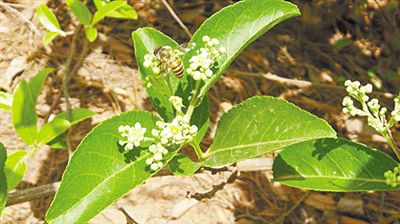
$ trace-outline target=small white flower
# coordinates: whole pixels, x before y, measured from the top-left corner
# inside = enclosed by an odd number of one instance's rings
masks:
[[[118,128],[118,132],[119,131],[122,138],[122,139],[117,142],[122,146],[124,146],[125,150],[132,150],[135,145],[137,148],[144,139],[144,137],[146,130],[146,128],[142,128],[140,123],[138,122],[133,126],[131,127],[127,125],[123,125]]]
[[[153,156],[153,157],[155,161],[159,161],[163,159],[163,157],[162,153],[155,153]]]
[[[158,170],[160,168],[158,164],[157,163],[153,163],[150,165],[150,169],[154,171]]]
[[[173,105],[176,110],[180,112],[181,112],[181,108],[183,107],[183,99],[181,97],[175,96],[171,96],[169,99],[169,100]]]
[[[147,166],[148,165],[151,165],[153,162],[153,158],[149,157],[151,158],[147,158],[146,161]]]

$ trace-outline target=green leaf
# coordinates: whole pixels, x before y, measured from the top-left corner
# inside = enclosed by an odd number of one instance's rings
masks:
[[[26,158],[27,152],[23,150],[18,150],[13,153],[9,155],[5,163],[5,169],[4,167],[6,177],[7,179],[7,191],[10,191],[14,189],[21,181],[26,171]]]
[[[102,7],[94,14],[93,19],[91,23],[93,25],[97,23],[105,17],[110,15],[110,14],[114,12],[118,9],[127,4],[125,1],[113,1],[108,3]]]
[[[65,133],[58,136],[46,144],[48,145],[53,149],[66,149],[68,146],[65,140],[65,134]]]
[[[48,75],[54,71],[54,69],[52,68],[45,68],[41,70],[40,70],[28,83],[34,103],[36,105],[38,97],[42,89],[44,82]]]
[[[54,119],[44,125],[43,126],[39,132],[37,138],[37,143],[40,144],[44,144],[49,142],[66,131],[68,129],[72,126],[71,125],[69,121],[64,119],[58,118],[59,119]]]
[[[36,102],[33,97],[28,84],[25,80],[21,80],[14,91],[13,96],[12,115],[12,119],[13,125],[19,135],[24,142],[29,145],[33,144],[36,138],[37,132],[37,116],[35,108]]]
[[[6,176],[4,170],[5,162],[7,158],[7,154],[6,149],[2,143],[0,143],[0,216],[7,200],[7,192],[8,194],[7,185],[7,181]]]
[[[357,191],[367,191],[400,190],[400,186],[392,187],[385,183],[384,173],[389,170],[393,170],[399,164],[387,155],[379,150],[373,149],[361,144],[355,143],[345,139],[319,139],[299,143],[288,147],[281,151],[273,164],[274,180],[282,184],[294,187],[322,191],[346,192]]]
[[[193,161],[189,158],[182,154],[177,154],[171,161],[168,165],[168,169],[175,175],[180,176],[188,176],[193,174],[198,170],[201,168],[201,164]]]
[[[75,108],[70,111],[70,118],[68,118],[67,112],[62,112],[58,114],[53,118],[55,119],[59,119],[61,118],[67,120],[71,123],[71,126],[76,124],[95,115],[96,115],[96,113],[89,109],[85,108]]]
[[[59,36],[59,33],[55,32],[48,32],[48,34],[47,32],[43,38],[43,42],[45,45],[49,45],[55,38]]]
[[[219,166],[229,164],[261,155],[299,142],[326,137],[335,137],[336,133],[327,122],[303,110],[291,103],[277,98],[266,96],[254,97],[235,107],[222,116],[218,124],[214,140],[207,153],[204,165],[209,166]]]
[[[64,139],[62,134],[68,129],[72,126],[79,122],[89,118],[97,114],[89,109],[83,108],[77,108],[70,111],[70,119],[68,121],[67,112],[63,112],[55,116],[53,120],[43,126],[40,131],[37,138],[38,143],[48,143],[52,147],[57,148],[61,148],[59,147],[65,148]]]
[[[155,49],[161,46],[169,46],[174,47],[178,45],[175,41],[170,38],[159,31],[152,28],[140,28],[132,33],[132,38],[134,42],[135,54],[136,59],[142,81],[145,82],[147,76],[151,76],[153,74],[152,70],[143,66],[144,56],[149,53],[153,53]],[[167,121],[171,121],[175,116],[174,109],[168,98],[173,95],[178,85],[179,79],[172,75],[171,76],[171,81],[173,89],[172,92],[169,89],[167,82],[162,78],[158,79],[152,81],[152,85],[146,88],[148,94],[153,104],[157,110],[160,115],[163,119]]]
[[[11,110],[12,106],[12,95],[6,92],[2,91],[0,91],[0,109],[3,110],[7,110],[7,111]]]
[[[300,14],[299,10],[294,4],[280,0],[245,0],[224,8],[207,19],[200,27],[193,36],[191,42],[196,43],[196,47],[187,53],[184,57],[185,68],[189,67],[189,59],[204,45],[202,41],[203,36],[207,35],[213,38],[217,38],[220,42],[220,46],[226,49],[226,56],[219,61],[220,66],[213,77],[202,88],[201,92],[204,96],[209,89],[229,66],[234,59],[250,44],[274,26],[287,19]]]
[[[69,224],[74,223],[85,223],[105,208],[123,196],[136,186],[142,183],[156,173],[149,170],[149,166],[144,162],[151,156],[147,149],[135,149],[125,153],[122,148],[118,143],[120,136],[117,128],[121,125],[133,125],[137,122],[140,122],[142,126],[148,128],[144,137],[151,137],[151,130],[156,128],[155,122],[161,120],[157,117],[148,112],[135,111],[131,111],[104,121],[91,131],[80,144],[70,160],[62,179],[60,187],[46,215],[46,221],[49,223],[65,223]],[[169,149],[169,153],[164,156],[165,164],[168,163],[180,148]],[[146,148],[150,145],[146,143]]]
[[[84,25],[90,25],[92,17],[90,11],[84,3],[78,0],[68,0],[66,1],[68,6],[79,22]]]
[[[36,16],[41,24],[45,27],[48,31],[57,33],[63,36],[65,35],[64,31],[62,31],[58,21],[56,17],[50,9],[44,4],[41,4],[36,10]]]
[[[87,26],[86,28],[85,26],[85,34],[88,40],[91,42],[95,41],[97,38],[97,34],[98,36],[97,30],[96,28],[91,26]]]
[[[137,18],[137,14],[135,10],[128,4],[125,5],[112,12],[107,15],[107,17],[123,19],[127,19],[136,20]],[[112,1],[108,0],[94,0],[95,5],[98,10],[108,3]]]

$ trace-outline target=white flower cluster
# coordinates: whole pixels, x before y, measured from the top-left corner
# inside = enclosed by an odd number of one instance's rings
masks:
[[[398,97],[394,99],[394,104],[395,102],[394,109],[391,113],[392,119],[396,123],[400,121],[400,94]]]
[[[149,148],[150,153],[152,153],[152,157],[151,157],[146,160],[146,164],[149,165],[150,165],[150,169],[154,171],[159,169],[162,168],[163,164],[161,161],[162,161],[164,155],[168,153],[168,149],[164,148],[162,144],[158,143],[156,144],[152,144]]]
[[[391,185],[389,186],[396,187],[398,185],[400,185],[400,165],[396,166],[393,171],[390,170],[384,173],[384,175],[386,179],[386,184]]]
[[[205,46],[196,51],[196,55],[191,57],[189,61],[190,63],[190,67],[186,69],[187,73],[192,76],[196,80],[207,80],[208,78],[212,77],[213,73],[212,68],[215,64],[221,55],[226,52],[225,48],[221,47],[218,48],[219,44],[219,40],[215,38],[211,38],[208,36],[203,36],[202,40],[205,44]]]
[[[120,126],[118,129],[122,138],[123,139],[119,140],[119,144],[124,147],[125,150],[132,150],[134,146],[136,147],[140,146],[141,142],[145,139],[144,135],[146,131],[146,128],[142,128],[140,123],[138,121],[134,126],[124,125]]]
[[[144,57],[144,61],[143,63],[144,67],[148,68],[152,68],[153,73],[156,75],[160,74],[161,70],[161,64],[160,62],[154,54],[146,54]]]
[[[395,99],[395,109],[392,113],[392,119],[387,123],[386,116],[387,108],[380,105],[378,99],[370,99],[367,94],[372,93],[372,86],[373,85],[369,84],[362,86],[359,81],[353,81],[348,80],[345,82],[346,90],[349,95],[343,98],[342,106],[344,106],[343,111],[344,113],[348,113],[352,115],[365,116],[368,118],[368,124],[375,129],[380,133],[384,132],[387,128],[391,128],[394,124],[398,122],[400,112],[399,97]],[[352,98],[358,101],[361,105],[362,109],[357,108],[354,104]],[[398,115],[396,118],[396,114]]]
[[[171,96],[169,99],[169,100],[177,111],[179,113],[181,113],[181,109],[184,107],[183,103],[183,99],[181,97],[175,96]]]
[[[190,117],[182,114],[181,108],[183,107],[182,98],[173,95],[170,100],[177,111],[177,116],[169,123],[161,121],[156,122],[157,129],[152,129],[151,133],[153,138],[145,138],[146,128],[142,128],[140,123],[138,121],[134,126],[122,125],[118,128],[122,138],[118,143],[126,150],[131,150],[135,147],[139,147],[142,141],[150,140],[154,142],[149,148],[149,152],[153,155],[147,159],[146,162],[150,167],[151,170],[155,171],[159,169],[163,166],[163,158],[168,152],[167,147],[184,144],[192,140],[194,136],[196,136],[198,129],[196,125],[190,125]]]
[[[156,137],[158,137],[163,145],[170,146],[175,145],[179,145],[183,144],[192,140],[197,133],[198,129],[196,125],[190,125],[188,116],[184,116],[178,115],[173,119],[171,123],[167,123],[160,121],[156,122],[157,127],[161,130],[154,130],[153,128],[152,134]]]

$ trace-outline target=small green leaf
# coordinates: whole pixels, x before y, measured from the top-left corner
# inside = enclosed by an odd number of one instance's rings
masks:
[[[6,92],[2,91],[0,91],[0,109],[3,110],[7,110],[7,111],[11,110],[12,106],[12,95]]]
[[[23,150],[18,150],[13,153],[9,155],[5,163],[5,169],[4,167],[6,177],[7,179],[7,186],[8,191],[10,191],[14,189],[21,181],[26,171],[26,158],[27,152]]]
[[[84,25],[90,25],[92,17],[90,11],[84,3],[78,0],[68,0],[66,1],[68,6],[79,22]]]
[[[198,170],[201,168],[201,164],[193,161],[189,158],[182,154],[177,154],[171,161],[168,166],[168,168],[174,175],[181,176],[188,176],[193,174]]]
[[[44,82],[48,75],[54,71],[54,69],[52,68],[45,68],[41,70],[29,81],[28,85],[31,92],[34,103],[36,105],[38,97],[42,89]]]
[[[43,42],[45,45],[49,45],[55,38],[59,36],[59,33],[55,32],[48,32],[48,34],[47,32],[43,38]]]
[[[218,124],[214,140],[207,153],[207,157],[203,164],[206,166],[220,166],[229,164],[258,156],[299,142],[326,137],[335,137],[336,133],[327,122],[315,116],[284,100],[267,96],[254,97],[235,107],[222,116]]]
[[[37,143],[40,144],[45,144],[49,142],[66,131],[66,130],[70,128],[71,125],[69,121],[64,119],[58,118],[59,119],[54,119],[44,125],[43,126],[39,132],[37,138]]]
[[[294,187],[322,191],[344,192],[365,191],[400,190],[400,186],[392,187],[386,184],[384,174],[387,170],[392,170],[399,164],[387,155],[379,150],[373,149],[361,144],[355,143],[345,139],[319,139],[299,143],[288,147],[281,151],[275,160],[273,166],[274,180],[282,184]]]
[[[12,119],[13,125],[19,135],[24,142],[29,145],[33,144],[36,138],[37,132],[37,116],[35,108],[35,101],[34,100],[28,84],[25,80],[21,80],[14,91],[13,96],[12,115]]]
[[[97,30],[96,28],[91,26],[87,26],[86,28],[85,26],[85,34],[88,40],[91,42],[95,41],[97,38],[97,34],[98,36]]]
[[[50,9],[44,4],[41,4],[36,10],[36,16],[41,24],[45,27],[48,31],[57,33],[63,36],[65,35],[64,31],[62,31],[58,21],[56,17]]]
[[[152,70],[143,66],[144,60],[144,56],[149,53],[153,53],[156,48],[163,46],[169,46],[174,47],[178,45],[175,41],[170,38],[162,33],[152,28],[140,28],[132,33],[132,38],[134,42],[135,54],[136,59],[140,74],[141,74],[141,79],[146,83],[146,77],[153,75]],[[172,75],[171,74],[172,91],[170,91],[167,83],[164,79],[160,78],[152,81],[151,86],[146,88],[148,94],[153,104],[157,110],[161,117],[162,117],[167,121],[171,121],[175,116],[174,109],[168,98],[173,95],[178,85],[179,79]]]
[[[250,44],[270,29],[281,22],[295,16],[300,14],[299,10],[294,4],[280,0],[244,0],[224,8],[207,19],[200,27],[193,36],[191,42],[196,43],[196,47],[190,51],[183,57],[185,68],[188,68],[190,58],[195,55],[196,51],[203,47],[202,37],[206,35],[219,40],[220,46],[226,48],[226,56],[219,61],[220,66],[213,76],[202,88],[201,92],[205,95],[209,89],[229,66],[234,59]],[[183,78],[184,82],[189,81]],[[182,83],[184,86],[188,84]]]
[[[125,1],[113,1],[108,3],[102,7],[94,14],[93,19],[91,23],[93,25],[97,23],[105,17],[111,15],[109,14],[114,12],[114,11],[127,4]]]
[[[70,111],[70,116],[68,119],[67,112],[62,112],[58,114],[54,117],[54,119],[58,119],[63,118],[61,119],[69,120],[71,124],[71,126],[76,124],[95,115],[96,115],[96,113],[89,109],[85,108],[75,108]]]
[[[107,17],[123,19],[137,20],[137,14],[135,10],[129,4],[125,4],[125,5],[108,14]],[[98,10],[111,1],[107,0],[94,0],[95,5]]]
[[[89,109],[83,108],[78,108],[70,110],[70,117],[68,122],[67,112],[63,112],[55,116],[53,120],[43,126],[38,135],[38,143],[45,143],[49,145],[53,148],[64,148],[67,146],[64,142],[63,133],[72,126],[97,114]]]
[[[65,134],[62,134],[58,136],[46,144],[48,145],[53,149],[66,149],[68,146],[65,140]]]
[[[136,149],[126,152],[124,152],[122,147],[117,143],[120,139],[120,135],[117,128],[122,125],[133,125],[138,122],[147,129],[145,137],[151,137],[151,130],[156,128],[155,122],[160,120],[158,117],[148,112],[136,111],[131,111],[104,121],[91,131],[80,144],[70,160],[62,179],[60,187],[46,215],[46,222],[60,224],[65,223],[69,224],[74,223],[85,223],[97,214],[130,191],[134,187],[142,183],[156,173],[151,171],[145,160],[151,156],[147,149]],[[164,156],[164,164],[167,164],[177,152],[180,148],[171,148],[168,153]]]
[[[7,158],[7,154],[6,149],[2,143],[0,143],[0,216],[7,200],[7,195],[8,191],[7,186],[7,181],[4,169],[5,165],[5,162]]]

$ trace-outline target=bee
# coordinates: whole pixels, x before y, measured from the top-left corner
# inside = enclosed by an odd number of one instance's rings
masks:
[[[176,47],[165,46],[159,47],[154,50],[154,54],[159,61],[162,72],[167,73],[173,73],[176,77],[181,78],[184,73],[184,65],[181,56],[182,54],[190,50],[195,45],[183,44]]]

